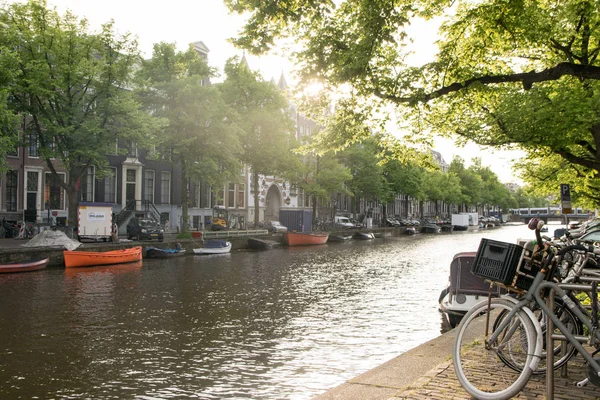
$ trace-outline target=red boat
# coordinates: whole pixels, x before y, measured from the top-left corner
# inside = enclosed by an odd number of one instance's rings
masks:
[[[42,269],[46,267],[49,262],[49,257],[44,259],[36,260],[29,261],[17,262],[5,264],[0,264],[0,273],[8,273],[21,272],[34,271]]]
[[[101,252],[85,251],[64,251],[64,260],[66,268],[75,267],[82,267],[102,265],[106,265],[127,263],[142,260],[142,246],[137,246],[135,247],[118,250]]]
[[[284,243],[289,246],[293,246],[312,245],[324,244],[327,242],[329,235],[328,233],[305,233],[289,232],[284,234]]]

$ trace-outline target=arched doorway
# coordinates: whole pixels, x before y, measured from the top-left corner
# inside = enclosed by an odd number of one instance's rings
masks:
[[[275,220],[279,221],[279,212],[281,205],[281,194],[279,189],[277,185],[271,185],[267,192],[266,199],[265,222]]]

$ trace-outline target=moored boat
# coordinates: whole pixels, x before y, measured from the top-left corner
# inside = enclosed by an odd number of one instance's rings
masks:
[[[230,253],[232,246],[231,242],[224,240],[208,240],[204,242],[203,247],[199,248],[194,248],[193,250],[194,254],[198,255],[215,254],[221,254]]]
[[[440,311],[446,314],[451,327],[454,328],[460,321],[465,314],[476,304],[481,301],[489,294],[490,288],[490,284],[480,277],[471,273],[472,266],[475,260],[477,252],[462,252],[454,255],[450,268],[449,281],[447,287],[442,290],[438,299]],[[502,292],[499,287],[495,287],[492,292],[492,296],[499,296]]]
[[[145,258],[168,258],[177,257],[185,255],[186,251],[179,246],[175,248],[170,248],[164,249],[153,247],[146,247],[146,254]]]
[[[356,232],[353,237],[353,238],[362,240],[366,240],[375,239],[375,237],[373,233],[369,232]]]
[[[49,257],[44,259],[33,260],[25,261],[14,262],[12,263],[0,264],[0,273],[7,273],[24,272],[40,270],[46,267],[49,262]]]
[[[248,246],[250,249],[257,250],[266,250],[275,248],[281,246],[281,243],[273,240],[264,239],[256,238],[248,238]]]
[[[421,232],[426,233],[439,233],[441,230],[440,226],[439,226],[436,224],[424,224],[421,228]]]
[[[307,233],[289,232],[284,234],[284,243],[289,246],[315,245],[321,244],[325,244],[329,237],[329,233]]]
[[[110,251],[101,252],[87,251],[71,251],[65,250],[63,253],[65,266],[68,268],[75,267],[82,267],[102,265],[120,264],[125,263],[134,262],[142,259],[142,246],[137,246],[135,247]]]
[[[467,225],[452,225],[453,230],[456,231],[467,231],[469,228],[469,226]]]
[[[405,230],[405,234],[409,235],[413,235],[417,233],[417,229],[413,226],[407,226]]]
[[[332,235],[330,234],[328,238],[327,242],[344,242],[350,240],[352,237],[352,235]]]

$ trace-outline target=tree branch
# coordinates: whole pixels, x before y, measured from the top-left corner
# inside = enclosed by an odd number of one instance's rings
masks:
[[[586,79],[600,80],[600,67],[596,66],[575,64],[565,62],[539,72],[533,71],[523,73],[519,73],[500,75],[486,75],[469,79],[463,82],[456,82],[444,87],[422,95],[408,96],[399,96],[385,93],[380,89],[376,87],[373,90],[373,94],[383,99],[398,103],[425,103],[442,96],[457,92],[470,86],[477,83],[487,85],[521,82],[526,90],[530,89],[534,83],[558,80],[560,78],[564,76],[571,76]]]

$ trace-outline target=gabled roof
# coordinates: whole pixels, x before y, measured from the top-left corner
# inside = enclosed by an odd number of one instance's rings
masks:
[[[279,88],[283,91],[285,91],[286,90],[288,86],[283,73],[282,71],[278,84]]]
[[[193,42],[192,44],[197,52],[206,56],[207,56],[210,50],[208,48],[202,41],[196,41],[198,42]]]

